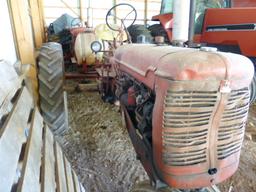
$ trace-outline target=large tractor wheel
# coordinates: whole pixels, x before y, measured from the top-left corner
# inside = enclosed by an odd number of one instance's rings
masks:
[[[57,43],[49,42],[51,43],[46,43],[41,47],[38,59],[38,69],[39,89],[40,105],[41,111],[45,121],[55,134],[62,134],[67,130],[68,126],[67,106],[66,97],[66,93],[64,93],[63,87],[64,73],[63,54],[61,45]]]

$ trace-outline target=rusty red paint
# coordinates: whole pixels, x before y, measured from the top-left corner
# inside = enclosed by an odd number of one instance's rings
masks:
[[[207,52],[196,49],[182,48],[169,46],[141,45],[132,44],[122,46],[116,50],[114,58],[111,61],[115,68],[124,73],[128,74],[154,91],[156,98],[153,111],[152,127],[152,144],[154,165],[160,179],[170,186],[183,189],[190,188],[198,188],[208,186],[219,183],[230,177],[237,170],[244,131],[241,132],[233,127],[229,128],[238,135],[231,134],[227,140],[226,138],[225,126],[233,125],[243,122],[242,131],[244,127],[248,111],[249,95],[248,87],[252,79],[254,71],[253,65],[250,60],[243,56],[230,53],[214,52]],[[153,169],[140,146],[140,139],[136,136],[136,132],[130,120],[126,119],[127,126],[136,151],[142,158],[142,163],[150,178],[154,178]],[[209,114],[209,118],[206,120],[200,115],[196,118],[208,122],[201,125],[191,125],[185,126],[187,120],[168,119],[165,113],[181,115],[185,113],[197,115],[198,114]],[[185,138],[179,147],[166,144],[176,141],[180,132],[184,137],[192,133],[201,139],[204,142],[197,145],[193,145],[193,139],[189,138]],[[232,119],[233,110],[242,107],[244,111],[243,117]],[[233,149],[229,146],[232,141],[237,148],[232,154],[228,154],[223,146],[232,151]],[[180,155],[188,164],[183,165],[178,161],[168,159],[179,159]],[[218,173],[211,175],[207,172],[212,168],[216,168]],[[225,92],[222,90],[224,81],[231,92]],[[186,153],[191,154],[197,158],[192,161],[190,155],[183,157]],[[193,150],[203,150],[202,154],[194,154]],[[187,144],[185,140],[191,140],[192,142]],[[201,131],[207,133],[201,136]],[[178,128],[174,127],[177,126],[183,125]],[[182,147],[185,144],[188,146]]]

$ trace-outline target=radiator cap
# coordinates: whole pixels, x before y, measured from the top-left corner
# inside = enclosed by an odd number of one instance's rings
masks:
[[[200,51],[211,52],[216,52],[219,50],[215,47],[202,47],[201,46]]]

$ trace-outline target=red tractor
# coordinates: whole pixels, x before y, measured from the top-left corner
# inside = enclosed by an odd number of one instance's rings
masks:
[[[112,57],[108,58],[115,73],[115,94],[120,102],[123,120],[126,126],[136,152],[150,179],[153,188],[171,187],[181,191],[219,191],[213,186],[225,180],[234,174],[238,167],[241,149],[249,107],[250,93],[249,87],[253,77],[254,69],[252,62],[246,57],[238,54],[221,52],[210,48],[200,48],[200,49],[150,44],[124,44],[115,49]],[[109,17],[113,10],[112,8],[107,15],[107,22]],[[125,17],[120,23],[125,23]],[[133,191],[143,191],[141,188]]]

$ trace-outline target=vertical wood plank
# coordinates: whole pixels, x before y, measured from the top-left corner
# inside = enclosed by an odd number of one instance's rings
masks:
[[[32,83],[33,91],[35,100],[37,101],[38,96],[37,89],[38,85],[37,84],[36,65],[34,47],[32,28],[31,24],[31,20],[29,16],[28,5],[28,4],[27,0],[9,0],[8,2],[10,7],[11,15],[13,22],[14,32],[15,30],[16,43],[18,51],[19,59],[20,59],[22,64],[31,64],[32,66],[29,71],[28,76],[30,79]]]
[[[144,0],[144,24],[147,25],[148,9],[148,0]]]
[[[84,3],[86,1],[82,0],[79,0],[79,6],[80,14],[80,18],[83,23],[84,20],[84,6],[85,8]]]
[[[11,10],[14,27],[15,29],[16,41],[18,48],[19,55],[22,63],[31,64],[35,64],[34,49],[33,41],[33,37],[31,25],[31,21],[29,17],[28,4],[26,0],[18,0],[20,1],[15,0],[11,0],[9,1]]]
[[[34,37],[35,46],[36,48],[40,48],[42,45],[43,41],[41,25],[40,9],[38,0],[29,0],[30,9],[31,15],[32,24]]]
[[[42,174],[41,191],[44,192],[54,192],[56,191],[55,174],[55,164],[54,145],[54,138],[52,133],[50,130],[47,126],[45,126],[44,135],[44,140],[43,159]]]
[[[25,192],[39,192],[40,190],[40,185],[39,181],[40,177],[41,155],[42,140],[42,136],[43,120],[37,108],[34,112],[32,119],[32,125],[31,123],[30,133],[26,149],[24,161],[23,170],[20,182],[19,181],[18,191]]]
[[[25,130],[29,127],[27,121],[30,114],[30,111],[33,106],[32,99],[28,92],[26,88],[23,88],[21,92],[18,100],[13,109],[5,126],[1,129],[0,140],[0,191],[10,191],[15,177],[17,173],[16,172],[17,166],[22,145],[26,140]]]
[[[40,22],[40,26],[41,30],[40,30],[42,34],[41,34],[43,42],[46,42],[46,38],[45,27],[46,26],[45,23],[44,8],[44,0],[38,0],[39,12]]]
[[[57,142],[55,140],[55,149],[56,165],[56,177],[57,191],[60,192],[67,192],[67,183],[65,173],[64,161],[63,154],[61,148]]]
[[[69,192],[74,192],[74,185],[73,181],[72,172],[71,166],[66,157],[64,156],[65,167],[66,175],[67,187]]]

